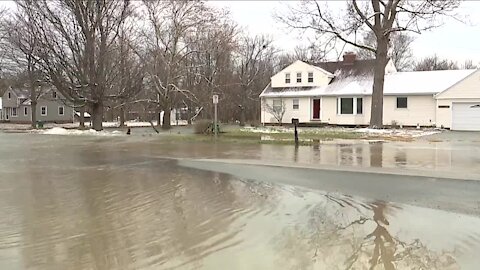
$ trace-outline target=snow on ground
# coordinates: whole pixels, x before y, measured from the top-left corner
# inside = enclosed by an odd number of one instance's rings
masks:
[[[96,131],[92,129],[84,130],[71,129],[67,129],[60,127],[55,127],[48,129],[39,131],[40,134],[53,135],[85,135],[106,136],[118,136],[123,134],[123,132],[119,131]]]
[[[318,133],[320,134],[326,132],[350,132],[361,133],[372,136],[392,137],[415,138],[441,133],[441,130],[435,129],[381,129],[359,128],[326,127],[319,128],[315,128],[311,127],[309,128],[303,127],[298,129],[298,133]],[[241,131],[246,132],[266,134],[285,133],[293,133],[294,129],[285,127],[246,127],[241,129]]]
[[[239,130],[245,132],[257,133],[261,133],[270,134],[275,133],[288,132],[285,130],[281,130],[280,128],[266,127],[260,127],[258,128],[254,127],[245,127]]]
[[[31,124],[3,123],[0,123],[0,130],[27,130],[31,129]],[[75,122],[73,123],[56,124],[54,123],[45,123],[44,128],[50,128],[59,127],[68,129],[79,128],[79,122]],[[125,123],[126,127],[149,127],[152,125],[148,122],[134,121],[126,121]],[[103,128],[117,128],[120,126],[119,122],[103,122]],[[187,125],[187,121],[183,120],[178,120],[178,126]],[[172,126],[177,126],[177,121],[172,121]],[[90,126],[90,122],[85,122],[85,126],[88,127]],[[151,122],[155,125],[157,125],[157,121]]]
[[[394,136],[403,137],[410,137],[414,138],[426,136],[436,134],[441,132],[441,130],[429,129],[377,129],[365,128],[362,128],[353,130],[355,132],[364,133],[370,135]]]

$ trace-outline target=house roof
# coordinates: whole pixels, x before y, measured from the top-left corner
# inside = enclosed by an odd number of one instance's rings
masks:
[[[338,77],[354,76],[370,74],[374,71],[375,59],[368,59],[366,60],[354,60],[353,62],[337,61],[331,62],[309,63],[312,65],[323,69],[333,74]]]
[[[427,71],[405,72],[398,72],[385,75],[384,95],[404,95],[437,94],[445,90],[472,74],[475,70],[444,70],[440,71]],[[367,95],[372,95],[373,85],[373,74],[366,75],[351,76],[338,78],[328,85],[323,87],[316,87],[309,90],[293,91],[290,89],[285,89],[282,91],[271,91],[267,88],[260,96],[265,97],[324,96]]]
[[[14,93],[18,98],[28,98],[30,94],[28,90],[26,89],[21,89],[15,88],[17,89],[10,89],[10,91]]]
[[[84,112],[84,117],[88,117],[87,118],[92,116],[87,112]],[[79,117],[80,116],[80,112],[76,111],[75,110],[75,115]]]

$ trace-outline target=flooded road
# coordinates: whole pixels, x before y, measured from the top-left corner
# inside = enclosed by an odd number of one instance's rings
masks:
[[[430,179],[420,186],[417,197],[426,203],[412,204],[407,196],[382,197],[381,190],[370,193],[354,193],[361,190],[361,184],[349,191],[341,183],[328,183],[325,174],[306,174],[298,178],[318,178],[319,186],[295,184],[296,174],[284,173],[277,168],[264,168],[256,173],[244,171],[233,173],[176,161],[163,157],[184,157],[226,159],[230,158],[281,161],[295,156],[295,152],[288,152],[285,146],[265,145],[233,146],[191,143],[162,143],[160,139],[129,137],[54,136],[21,134],[0,134],[0,269],[476,269],[480,262],[480,219],[477,211],[455,211],[458,207],[480,208],[480,202],[474,198],[480,184],[473,181],[461,182],[456,189],[454,180]],[[298,149],[297,160],[310,159],[318,152],[314,147]],[[458,203],[446,212],[443,204],[449,200],[448,194]],[[292,178],[290,183],[273,181],[276,174]],[[477,160],[464,150],[462,158],[473,164]],[[368,154],[369,162],[381,159],[376,155]],[[383,155],[381,164],[393,164]],[[430,168],[441,170],[441,161]],[[451,157],[449,165],[458,164]],[[329,144],[320,149],[335,148]],[[383,150],[394,146],[383,144]],[[438,202],[429,206],[427,200]],[[352,158],[362,164],[363,159]],[[428,195],[421,199],[422,191]],[[449,172],[457,170],[453,165]],[[343,179],[350,182],[358,179]]]

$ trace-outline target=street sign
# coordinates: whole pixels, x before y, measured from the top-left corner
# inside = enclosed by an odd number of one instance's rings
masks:
[[[213,95],[213,104],[218,104],[219,99],[218,96],[219,95]]]

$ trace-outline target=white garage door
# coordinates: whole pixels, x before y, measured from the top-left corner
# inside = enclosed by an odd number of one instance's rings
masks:
[[[452,108],[452,130],[476,131],[480,131],[480,103],[453,103]]]

